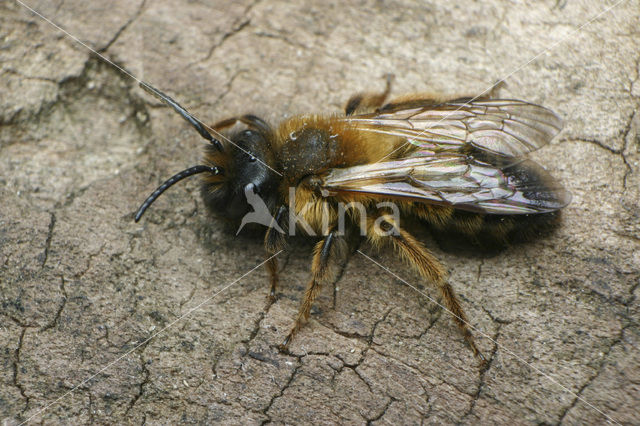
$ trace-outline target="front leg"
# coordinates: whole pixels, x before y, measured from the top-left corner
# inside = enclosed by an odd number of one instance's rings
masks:
[[[346,239],[333,228],[325,238],[315,245],[311,268],[311,278],[308,284],[294,324],[291,330],[283,343],[280,347],[281,350],[286,351],[289,344],[304,323],[308,319],[312,305],[318,294],[323,284],[329,284],[338,278],[340,270],[340,265],[345,263],[348,253]]]
[[[264,239],[264,243],[266,254],[269,259],[266,264],[270,277],[270,292],[268,297],[271,304],[276,299],[276,290],[278,282],[278,259],[273,255],[284,248],[286,243],[286,238],[288,209],[285,205],[281,205],[277,211],[271,226],[268,228]],[[280,229],[284,230],[285,234],[279,232],[274,225],[276,223],[279,225]]]

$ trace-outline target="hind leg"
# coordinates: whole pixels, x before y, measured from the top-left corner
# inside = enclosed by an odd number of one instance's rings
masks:
[[[500,97],[500,93],[501,89],[507,86],[506,82],[503,80],[499,80],[494,83],[492,87],[487,93],[486,97],[490,99],[499,99]]]
[[[451,286],[446,280],[446,272],[444,268],[432,254],[418,241],[412,235],[400,228],[391,215],[385,215],[377,219],[379,228],[377,230],[374,220],[368,220],[368,238],[374,245],[378,245],[385,240],[390,240],[398,253],[405,260],[422,276],[435,285],[439,291],[446,309],[452,314],[466,341],[475,356],[480,359],[483,364],[486,360],[476,345],[473,335],[469,326],[469,322],[456,294]]]
[[[358,93],[352,96],[347,102],[345,106],[345,114],[348,116],[352,115],[357,112],[358,113],[374,112],[375,110],[383,105],[389,94],[391,89],[391,85],[394,77],[393,74],[386,74],[386,87],[384,91],[379,93],[373,93],[369,92],[365,93]]]

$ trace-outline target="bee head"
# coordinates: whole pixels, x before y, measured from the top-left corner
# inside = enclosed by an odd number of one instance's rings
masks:
[[[275,203],[277,195],[278,174],[269,164],[274,164],[274,157],[269,144],[271,130],[268,124],[259,118],[252,115],[248,115],[223,121],[214,127],[221,128],[228,127],[240,121],[248,125],[251,129],[234,134],[225,146],[217,139],[212,136],[209,130],[219,133],[205,125],[174,100],[159,90],[144,82],[139,83],[143,89],[169,106],[192,126],[208,143],[205,152],[205,164],[188,168],[176,174],[159,186],[142,204],[135,215],[135,221],[138,222],[148,207],[168,188],[185,178],[200,173],[204,174],[202,190],[203,197],[208,208],[215,213],[230,219],[239,219],[250,210],[250,201],[254,201],[254,205],[260,199],[271,209]],[[247,199],[250,193],[251,200]]]
[[[278,175],[269,164],[273,164],[273,157],[268,140],[268,133],[258,130],[246,130],[233,135],[230,139],[230,143],[224,147],[220,144],[210,144],[206,146],[205,151],[204,165],[193,166],[178,173],[159,186],[143,203],[135,215],[135,222],[139,221],[146,210],[161,194],[174,184],[187,177],[197,174],[203,173],[203,181],[201,192],[207,208],[215,214],[231,220],[240,219],[251,210],[251,202],[260,197],[270,211],[274,207],[277,197]]]
[[[213,146],[207,146],[205,153],[205,163],[210,165],[219,164],[224,164],[224,179],[214,175],[205,175],[201,191],[206,207],[215,214],[230,219],[240,219],[251,210],[250,198],[257,196],[263,201],[270,210],[276,205],[279,181],[277,173],[273,169],[274,157],[269,144],[269,134],[261,130],[246,130],[233,134],[230,138],[231,143],[225,146],[224,152],[220,152]]]

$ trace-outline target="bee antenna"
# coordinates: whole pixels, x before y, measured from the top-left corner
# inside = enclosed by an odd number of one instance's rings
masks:
[[[214,175],[223,174],[223,169],[220,167],[214,167],[202,165],[196,165],[198,166],[191,167],[176,174],[167,180],[156,189],[142,204],[135,215],[135,222],[138,222],[148,207],[166,190],[178,182],[193,175],[205,172],[209,172]]]
[[[141,88],[162,101],[171,107],[196,129],[201,136],[213,145],[221,152],[223,151],[223,147],[220,141],[214,138],[206,129],[202,122],[193,116],[184,108],[170,97],[147,83],[141,81],[139,84]]]

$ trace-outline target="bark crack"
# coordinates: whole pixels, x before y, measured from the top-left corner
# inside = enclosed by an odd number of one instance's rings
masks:
[[[211,58],[216,50],[222,46],[226,41],[240,32],[245,28],[250,25],[252,19],[248,18],[238,22],[237,19],[233,26],[231,30],[223,34],[222,38],[211,46],[207,54],[201,59],[195,61],[186,65],[188,69],[194,65],[199,64],[205,62]],[[246,7],[241,16],[246,16],[259,2],[261,0],[257,0],[252,3]]]
[[[624,145],[622,149],[620,154],[625,164],[627,169],[624,175],[623,180],[623,189],[622,196],[624,196],[627,190],[627,181],[629,176],[633,173],[633,169],[626,156],[627,149],[631,144],[630,136],[633,129],[636,131],[636,140],[638,137],[637,133],[638,129],[634,126],[634,122],[638,121],[638,110],[636,109],[631,115],[625,128],[622,135],[624,141]]]
[[[621,330],[619,335],[609,346],[606,352],[601,358],[594,374],[586,380],[584,384],[580,387],[578,391],[573,394],[574,398],[571,404],[564,409],[559,418],[558,424],[561,424],[570,411],[580,402],[585,400],[582,396],[582,394],[586,388],[590,386],[593,382],[600,374],[605,367],[606,361],[614,346],[621,343],[623,340],[624,331],[630,326],[627,323]],[[608,415],[604,414],[608,419],[612,419]],[[595,407],[588,407],[592,409]]]
[[[287,380],[285,384],[281,387],[279,392],[273,396],[266,407],[261,411],[266,417],[267,415],[267,419],[260,424],[263,425],[267,424],[272,421],[270,416],[269,416],[268,412],[274,403],[278,398],[282,397],[284,393],[290,386],[302,365],[302,361],[301,360],[304,355],[300,356],[296,356],[297,362],[296,366]]]
[[[462,417],[461,422],[465,420],[470,415],[471,415],[479,399],[483,389],[486,384],[484,380],[485,378],[486,372],[490,369],[497,352],[499,348],[497,341],[500,337],[500,333],[503,323],[494,320],[489,313],[485,311],[490,316],[492,320],[498,324],[495,335],[492,336],[493,346],[488,362],[483,366],[480,372],[479,382],[478,387],[472,398],[469,409],[467,411]]]
[[[563,143],[573,141],[583,142],[592,144],[609,152],[621,158],[626,168],[622,183],[623,189],[623,196],[627,188],[627,178],[632,174],[633,170],[625,154],[627,148],[629,144],[629,140],[628,136],[633,128],[633,122],[637,112],[635,109],[631,114],[624,129],[622,129],[617,137],[621,137],[624,143],[622,147],[618,149],[613,148],[607,145],[603,142],[597,139],[590,139],[581,137],[575,138],[566,138],[559,141],[559,143]]]
[[[18,343],[18,347],[14,350],[13,374],[12,381],[13,385],[18,389],[21,395],[25,400],[25,406],[19,415],[23,415],[28,409],[30,405],[30,397],[26,394],[26,389],[23,384],[21,384],[18,378],[20,371],[21,352],[23,347],[24,337],[26,333],[28,327],[22,327]]]
[[[354,338],[360,340],[367,338],[367,347],[363,350],[361,355],[357,362],[353,364],[350,364],[339,356],[337,356],[344,364],[345,366],[355,370],[364,360],[368,351],[372,348],[376,330],[378,326],[386,320],[394,308],[389,308],[384,315],[375,322],[372,327],[371,333],[367,336],[360,335],[355,333],[345,333],[340,331],[333,328],[332,329],[335,333],[348,338]],[[369,387],[369,383],[365,382]],[[359,376],[361,375],[356,372]]]
[[[219,105],[223,98],[232,91],[232,87],[234,82],[239,75],[248,71],[248,70],[244,69],[240,69],[232,75],[225,85],[225,87],[220,95],[212,102],[207,101],[199,103],[192,106],[193,109],[199,108],[203,106],[207,106],[213,109],[215,109],[217,105]]]
[[[380,413],[369,419],[367,419],[367,426],[371,426],[374,422],[379,420],[385,415],[389,408],[396,400],[395,398],[390,397],[389,401],[387,402]]]
[[[118,39],[125,30],[136,20],[137,20],[142,13],[147,0],[142,0],[137,10],[132,17],[127,20],[124,25],[123,25],[118,29],[113,37],[108,41],[104,47],[97,49],[98,53],[103,53],[107,51]]]
[[[32,80],[46,82],[55,84],[59,83],[55,79],[46,77],[28,75],[18,71],[11,68],[7,68],[3,70],[3,72],[9,74],[13,74],[23,78],[27,80]]]
[[[44,251],[42,255],[42,259],[41,268],[44,268],[48,259],[51,243],[53,235],[53,231],[56,223],[56,217],[55,213],[51,212],[50,215],[50,223],[49,223],[47,236],[46,238]]]
[[[219,42],[215,43],[210,49],[206,56],[202,59],[197,62],[198,63],[204,62],[211,58],[214,52],[224,44],[227,40],[241,31],[251,23],[251,19],[247,19],[237,24],[228,32],[223,35]]]
[[[54,328],[59,325],[59,320],[68,300],[68,295],[66,291],[65,285],[65,281],[64,276],[60,276],[60,291],[62,294],[62,300],[59,306],[53,319],[40,330],[42,332],[46,331],[50,329]]]
[[[434,387],[421,378],[422,372],[417,368],[400,359],[384,353],[378,351],[374,348],[370,349],[381,357],[385,359],[390,359],[400,364],[409,370],[415,372],[415,376],[420,380],[423,385],[427,385],[429,389],[430,388]],[[444,383],[450,386],[460,393],[468,396],[473,397],[473,394],[466,392],[457,385],[453,383],[448,382],[444,380],[440,380]]]
[[[247,345],[247,352],[249,352],[248,346],[258,334],[261,327],[262,322],[276,301],[277,300],[270,298],[272,297],[267,297],[267,303],[263,310],[259,313],[258,317],[254,323],[253,329],[252,329],[248,339],[241,341]]]
[[[256,36],[262,38],[268,38],[282,41],[289,45],[298,49],[304,49],[308,51],[309,47],[301,43],[292,41],[284,35],[271,33],[264,31],[260,31],[253,34]]]
[[[134,396],[127,408],[125,412],[125,416],[128,415],[131,410],[142,396],[144,392],[146,386],[150,381],[150,372],[147,367],[147,362],[144,357],[143,353],[146,348],[145,344],[141,349],[139,356],[140,356],[141,369],[143,374],[143,380],[139,383],[138,388],[138,392]]]
[[[439,306],[435,304],[432,304],[433,308],[429,310],[430,316],[430,320],[428,325],[425,330],[420,333],[416,338],[418,340],[422,339],[433,327],[437,323],[441,317],[444,310]],[[411,338],[411,335],[406,337]]]

